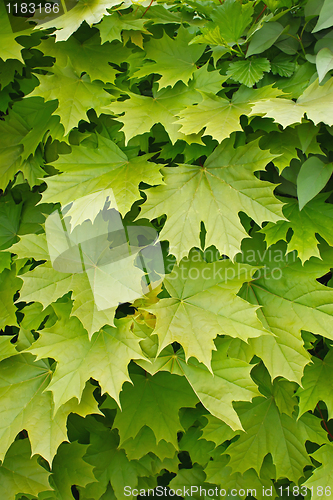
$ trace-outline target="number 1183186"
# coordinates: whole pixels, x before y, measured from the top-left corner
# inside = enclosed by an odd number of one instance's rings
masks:
[[[13,4],[9,3],[6,5],[8,14],[32,14],[40,12],[47,13],[47,14],[51,13],[58,14],[60,9],[59,7],[59,3],[44,3],[46,4],[38,3],[40,4],[34,3],[26,3],[15,3]]]
[[[324,486],[311,486],[307,487],[303,485],[304,486],[296,486],[296,485],[292,487],[289,486],[285,487],[281,486],[277,488],[278,492],[279,492],[280,496],[292,496],[296,497],[300,495],[306,496],[309,490],[311,493],[311,497],[316,496],[331,497],[331,486],[322,487]]]

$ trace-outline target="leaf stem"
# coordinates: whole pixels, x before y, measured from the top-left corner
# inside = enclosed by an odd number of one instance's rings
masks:
[[[151,6],[153,2],[153,0],[151,0],[150,3],[142,15],[141,18],[143,18]]]
[[[329,430],[326,422],[321,411],[320,406],[319,408],[319,404],[318,402],[316,406],[319,412],[324,426],[328,434],[331,438],[333,441],[333,436]]]
[[[266,4],[260,13],[255,20],[256,21],[252,24],[256,24],[256,23],[261,16],[267,8],[267,6]]]

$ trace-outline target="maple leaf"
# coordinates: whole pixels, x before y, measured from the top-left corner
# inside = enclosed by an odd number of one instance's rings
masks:
[[[124,382],[130,380],[127,369],[130,360],[143,358],[139,344],[139,339],[130,331],[130,321],[115,320],[116,327],[106,326],[94,334],[91,340],[77,318],[62,318],[52,327],[42,331],[40,337],[27,351],[37,355],[37,359],[52,357],[58,362],[53,378],[47,389],[52,391],[56,409],[74,397],[80,401],[82,392],[86,382],[91,376],[100,382],[103,392],[108,392],[115,400],[119,402],[119,393]]]
[[[5,498],[15,498],[19,494],[26,494],[36,496],[40,493],[51,489],[48,481],[49,473],[38,462],[38,456],[31,457],[31,447],[28,439],[20,439],[12,444],[9,449],[2,464],[0,466],[0,494]]]
[[[100,135],[96,135],[97,146],[93,148],[87,147],[83,144],[79,146],[72,146],[71,154],[61,155],[53,165],[63,174],[47,177],[48,188],[44,194],[43,202],[60,202],[63,206],[84,196],[104,190],[112,189],[117,206],[121,213],[125,214],[139,197],[139,185],[141,181],[151,185],[155,185],[161,183],[160,165],[148,161],[154,154],[139,156],[129,159],[125,153],[113,142],[109,139]]]
[[[73,32],[74,33],[84,21],[90,26],[95,23],[99,22],[103,16],[109,14],[108,9],[123,2],[120,0],[78,0],[74,7],[63,15],[58,18],[47,21],[49,22],[39,24],[36,28],[42,29],[57,28],[56,35],[57,41],[67,40]]]
[[[166,441],[163,439],[157,443],[154,433],[151,428],[147,426],[143,426],[135,438],[132,437],[123,442],[121,446],[125,451],[127,456],[130,460],[139,459],[146,455],[148,453],[153,453],[162,461],[166,458],[173,458],[177,450],[171,443]]]
[[[214,442],[217,447],[222,443],[235,437],[239,432],[231,429],[225,422],[218,418],[210,414],[203,416],[207,420],[207,424],[203,427],[202,431],[202,435],[199,439],[204,437],[205,440]]]
[[[323,85],[319,85],[318,79],[311,84],[295,102],[289,99],[281,99],[277,98],[271,99],[261,102],[255,103],[250,114],[253,115],[261,115],[273,118],[275,122],[279,123],[284,127],[301,121],[305,113],[308,119],[310,119],[316,124],[322,122],[328,125],[333,125],[333,120],[331,117],[331,99],[333,83],[333,78],[331,78]]]
[[[297,149],[299,149],[306,153],[323,154],[317,141],[315,136],[316,130],[311,121],[294,128],[289,127],[282,131],[275,132],[271,132],[260,139],[260,147],[263,149],[269,149],[272,154],[280,155],[274,159],[274,165],[278,168],[280,173],[287,167],[290,165],[292,159],[298,159]],[[304,139],[304,135],[308,136],[309,140]]]
[[[320,253],[318,248],[319,242],[316,236],[318,233],[331,245],[333,245],[333,235],[331,222],[333,217],[333,211],[329,203],[325,203],[328,193],[324,193],[317,196],[312,200],[300,211],[297,200],[283,200],[288,202],[283,208],[283,213],[290,222],[284,221],[279,221],[275,224],[269,223],[260,231],[265,234],[265,239],[269,247],[281,239],[286,240],[286,236],[289,228],[292,228],[293,234],[287,246],[289,252],[296,250],[300,259],[303,263],[308,260],[313,256],[320,258]]]
[[[243,288],[240,294],[243,298],[247,298],[251,303],[263,305],[257,314],[264,326],[272,332],[275,336],[262,336],[257,339],[250,340],[256,354],[262,358],[273,379],[280,375],[287,379],[301,384],[301,379],[305,365],[310,362],[310,354],[304,349],[301,334],[301,330],[311,331],[329,338],[333,337],[330,329],[333,324],[332,309],[333,292],[316,281],[317,277],[325,274],[330,254],[322,261],[314,258],[302,265],[293,252],[286,255],[286,243],[280,242],[266,251],[259,238],[255,240],[244,240],[243,255],[245,261],[252,260],[252,264],[261,262],[265,267],[252,283]]]
[[[55,490],[54,495],[50,496],[46,495],[45,498],[60,499],[70,498],[72,494],[72,486],[75,485],[83,487],[92,482],[97,481],[93,473],[93,466],[87,463],[83,458],[86,455],[88,446],[77,442],[72,442],[70,443],[62,443],[59,448],[52,462],[52,473],[50,477],[50,481]]]
[[[320,424],[320,420],[309,414],[305,415],[298,420],[287,415],[279,413],[273,398],[258,397],[254,399],[252,403],[234,403],[245,431],[239,438],[228,447],[225,453],[231,456],[229,465],[233,471],[243,473],[251,467],[259,474],[265,456],[270,452],[276,469],[276,479],[284,477],[296,482],[303,476],[303,468],[311,463],[310,458],[306,450],[304,442],[308,440],[322,444],[327,441],[326,435]]]
[[[222,5],[217,5],[211,14],[212,21],[219,26],[221,35],[227,43],[233,45],[238,42],[244,31],[251,21],[253,13],[253,6],[250,4],[240,4],[235,0],[225,0]]]
[[[180,350],[174,355],[171,348],[166,348],[154,362],[150,364],[146,361],[138,361],[139,364],[150,373],[154,373],[159,370],[163,370],[180,375],[185,375],[188,381],[197,395],[201,402],[210,413],[230,426],[233,430],[242,429],[240,421],[232,405],[232,401],[237,400],[251,400],[254,396],[258,395],[257,388],[250,377],[249,373],[252,366],[242,360],[231,359],[226,356],[224,341],[220,339],[216,340],[217,350],[212,352],[211,371],[208,370],[206,366],[198,362],[195,358],[190,358],[189,362],[185,362],[183,350]]]
[[[333,463],[333,448],[331,444],[326,444],[311,454],[314,459],[322,464],[319,468],[315,469],[313,473],[303,484],[306,488],[312,489],[313,493],[312,499],[313,498],[317,500],[320,498],[321,491],[326,491],[328,492],[332,490],[333,484],[332,461]],[[328,489],[326,490],[326,486]]]
[[[333,368],[333,358],[332,351],[329,351],[323,360],[313,357],[312,358],[312,364],[305,366],[304,375],[302,379],[302,387],[299,387],[297,393],[296,393],[299,398],[299,416],[309,410],[313,411],[315,407],[320,400],[325,402],[328,412],[328,420],[330,419],[333,413],[333,404],[330,387],[327,380],[331,380],[331,376]]]
[[[194,106],[188,106],[178,113],[179,119],[176,123],[182,125],[180,132],[187,134],[199,133],[205,127],[204,135],[210,135],[219,142],[228,137],[233,132],[242,130],[240,123],[240,115],[249,115],[254,103],[258,101],[265,101],[277,93],[281,92],[269,86],[259,89],[249,89],[242,87],[234,94],[231,100],[214,95],[207,90],[201,92],[203,98],[201,102]]]
[[[218,484],[223,489],[228,490],[235,489],[239,492],[240,491],[239,495],[241,498],[245,498],[247,493],[251,491],[251,495],[255,492],[256,498],[262,500],[265,496],[263,493],[267,487],[269,489],[273,486],[273,482],[270,479],[265,477],[263,469],[261,472],[260,477],[253,468],[249,469],[242,474],[238,472],[232,473],[232,468],[228,465],[229,457],[225,455],[221,455],[219,456],[215,456],[213,461],[210,461],[204,471],[206,475],[206,481],[209,483]],[[265,466],[265,461],[263,462],[262,470]],[[245,495],[240,494],[243,489]]]
[[[20,289],[21,285],[21,281],[16,275],[16,271],[15,266],[11,269],[13,270],[5,269],[0,275],[0,329],[5,329],[5,325],[10,325],[17,326],[17,319],[15,314],[17,310],[13,302],[13,297],[16,292]]]
[[[133,78],[140,78],[153,73],[161,74],[162,76],[158,83],[160,88],[174,86],[179,80],[187,84],[196,68],[195,62],[198,60],[204,51],[204,47],[188,45],[192,37],[190,33],[185,28],[180,27],[176,38],[172,39],[168,35],[164,33],[162,38],[149,41],[144,45],[147,59],[155,60],[155,63],[147,63],[140,69],[133,74]]]
[[[74,399],[65,404],[55,413],[51,392],[44,392],[49,382],[51,374],[49,366],[42,361],[33,362],[34,357],[29,354],[19,354],[13,357],[3,360],[0,365],[1,377],[0,393],[4,405],[0,413],[1,431],[1,443],[0,454],[1,460],[18,433],[24,429],[28,431],[32,449],[32,454],[42,454],[50,463],[58,447],[62,441],[67,440],[67,433],[66,424],[68,415],[75,412],[84,416],[89,413],[99,413],[96,402],[91,394],[95,387],[87,385],[84,391],[80,404]],[[17,404],[18,400],[22,402],[22,406]]]
[[[179,81],[173,88],[161,89],[158,92],[154,86],[152,97],[132,93],[127,91],[130,99],[114,102],[103,109],[107,112],[111,111],[119,115],[125,112],[125,115],[117,117],[118,120],[124,123],[123,131],[127,142],[138,134],[148,133],[156,123],[161,123],[164,127],[170,138],[173,143],[180,139],[186,140],[188,142],[200,142],[200,138],[195,135],[185,136],[180,130],[180,124],[175,121],[179,113],[184,107],[202,101],[201,90],[216,92],[221,88],[221,84],[227,79],[217,71],[208,71],[206,64],[199,69],[194,71],[193,77],[188,86]]]
[[[251,279],[251,272],[255,271],[249,266],[238,266],[226,260],[209,264],[202,261],[199,254],[192,252],[189,259],[184,259],[163,282],[171,297],[162,299],[158,303],[147,308],[157,319],[154,333],[159,339],[158,354],[171,343],[177,341],[183,346],[187,360],[193,356],[210,368],[212,350],[216,349],[213,340],[219,333],[246,340],[250,337],[256,337],[266,333],[256,315],[256,308],[250,306],[236,295],[243,282]]]
[[[120,16],[118,12],[116,12],[104,17],[101,22],[98,26],[100,33],[101,39],[103,44],[108,41],[110,42],[116,40],[122,41],[121,33],[125,30],[128,31],[137,31],[147,33],[149,33],[144,26],[148,21],[145,19],[139,18],[132,12],[126,15],[122,15]]]
[[[116,499],[124,497],[124,486],[136,487],[138,482],[138,474],[135,461],[129,461],[123,449],[118,449],[119,439],[115,431],[111,431],[100,424],[91,428],[90,437],[90,445],[83,460],[94,467],[94,474],[98,482],[94,482],[87,485],[85,489],[80,489],[80,494],[84,498],[99,498],[105,491],[109,482],[110,482],[114,491],[113,496],[117,495]]]
[[[92,82],[87,74],[82,75],[74,71],[72,66],[69,62],[65,67],[54,65],[51,70],[53,74],[43,75],[38,75],[40,85],[35,88],[28,96],[41,96],[47,101],[56,99],[58,102],[56,113],[60,116],[61,122],[65,130],[65,135],[82,120],[87,119],[86,112],[93,107],[99,114],[103,106],[107,105],[110,95],[104,90],[102,82],[97,80]]]
[[[238,218],[238,212],[242,210],[252,216],[259,225],[265,220],[276,221],[283,218],[281,204],[273,195],[274,186],[267,182],[259,181],[252,173],[264,169],[266,165],[273,157],[267,150],[259,150],[257,141],[234,149],[232,140],[224,140],[207,159],[203,166],[197,165],[182,165],[176,168],[161,168],[166,184],[149,190],[147,200],[142,207],[141,215],[152,219],[167,213],[167,220],[160,234],[160,240],[167,239],[170,243],[170,251],[179,259],[188,253],[191,248],[198,245],[201,220],[205,222],[205,227],[207,231],[206,246],[215,245],[222,253],[232,258],[236,254],[242,239],[247,235]]]
[[[86,40],[82,42],[73,36],[66,41],[55,43],[55,38],[49,38],[45,40],[39,45],[39,49],[53,57],[56,58],[56,62],[59,67],[66,67],[68,58],[69,59],[73,69],[79,76],[84,70],[89,76],[91,81],[96,80],[100,80],[105,83],[109,82],[113,83],[117,72],[109,63],[113,61],[112,47],[110,43],[101,44],[100,35],[97,33]]]
[[[184,377],[179,376],[168,373],[158,373],[152,377],[134,373],[131,377],[134,385],[125,384],[123,390],[120,395],[121,411],[119,409],[115,418],[114,425],[119,431],[121,446],[128,438],[135,438],[145,424],[153,430],[157,444],[163,439],[168,442],[178,449],[177,434],[182,428],[178,414],[180,407],[194,407],[198,401],[197,397]]]
[[[13,32],[8,16],[6,7],[4,2],[0,2],[0,7],[1,28],[0,41],[0,57],[3,61],[7,61],[9,59],[17,59],[23,63],[22,53],[21,55],[22,46],[16,40],[17,37],[23,34],[26,34],[26,32],[22,33],[18,32],[13,33]]]

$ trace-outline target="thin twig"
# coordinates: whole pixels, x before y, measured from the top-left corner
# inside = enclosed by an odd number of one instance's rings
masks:
[[[144,17],[147,12],[151,6],[153,2],[153,0],[151,0],[150,3],[146,9],[141,17],[141,18]]]
[[[321,411],[320,406],[319,408],[319,403],[316,404],[317,408],[319,411],[322,421],[327,432],[333,441],[333,436],[329,430],[326,422]]]
[[[261,16],[267,8],[267,5],[265,5],[263,9],[259,15],[257,17],[254,23],[255,25],[256,23]]]

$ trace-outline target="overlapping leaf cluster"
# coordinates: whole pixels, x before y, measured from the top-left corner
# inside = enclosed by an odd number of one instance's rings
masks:
[[[255,490],[259,500],[264,489],[272,488],[272,499],[285,490],[307,492],[307,498],[327,497],[333,482],[333,390],[333,292],[332,288],[333,246],[333,145],[333,9],[331,0],[144,0],[80,0],[64,15],[42,21],[32,17],[8,18],[5,4],[0,2],[0,329],[0,496],[9,500],[123,499],[125,486],[144,495],[158,485],[175,490],[190,485],[239,491]],[[77,233],[96,230],[84,254],[98,263],[110,243],[97,230],[107,224],[99,201],[113,198],[124,227],[152,226],[159,234],[165,267],[164,282],[154,285],[154,271],[146,278],[151,291],[128,303],[121,303],[123,285],[149,271],[120,263],[107,275],[94,264],[78,273],[72,255],[67,269],[56,267],[52,254],[61,254],[62,239],[46,237],[52,214],[65,208]]]

